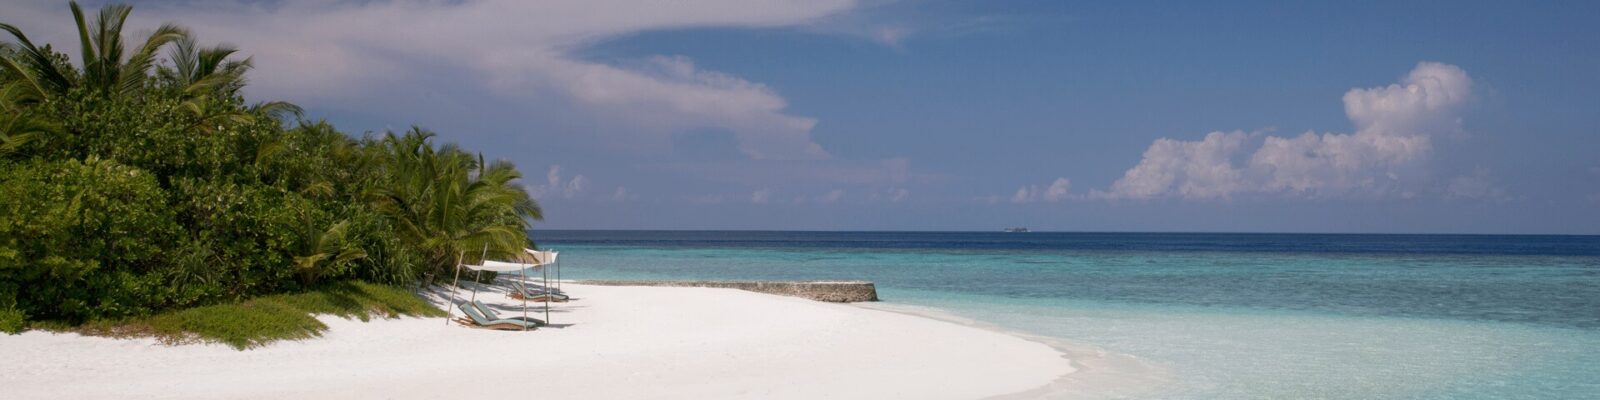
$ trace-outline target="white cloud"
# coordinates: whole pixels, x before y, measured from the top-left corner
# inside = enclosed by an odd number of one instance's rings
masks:
[[[726,74],[699,68],[685,57],[654,57],[630,67],[601,63],[575,55],[594,43],[639,32],[706,27],[761,28],[805,26],[856,7],[852,0],[785,1],[781,0],[693,0],[677,1],[607,0],[523,1],[519,0],[338,2],[315,0],[289,0],[278,2],[217,2],[197,4],[139,4],[131,19],[129,32],[152,28],[159,22],[176,21],[189,26],[205,40],[233,42],[254,58],[258,68],[251,74],[251,93],[307,104],[321,102],[342,108],[389,100],[384,94],[399,89],[416,89],[412,93],[432,93],[476,85],[515,100],[561,100],[582,113],[568,117],[618,125],[616,134],[632,135],[641,148],[687,129],[718,128],[735,132],[741,152],[755,159],[819,159],[829,155],[810,138],[816,119],[788,113],[786,100],[768,87]],[[70,55],[76,42],[65,5],[53,0],[8,5],[5,21],[19,24],[39,41],[57,44]]]
[[[830,204],[838,202],[844,197],[845,193],[842,189],[835,189],[825,194],[817,197],[815,201],[820,204]]]
[[[889,188],[886,197],[888,201],[897,203],[906,200],[911,194],[909,190],[904,188]]]
[[[1244,132],[1212,132],[1199,141],[1184,141],[1166,138],[1157,139],[1145,152],[1139,164],[1125,172],[1123,177],[1114,182],[1109,192],[1092,192],[1093,196],[1111,198],[1149,198],[1175,191],[1186,198],[1201,198],[1224,197],[1243,187],[1243,174],[1233,165],[1231,158],[1241,148],[1248,137]]]
[[[1244,193],[1286,194],[1313,197],[1347,194],[1404,195],[1415,193],[1405,184],[1416,179],[1414,169],[1431,154],[1433,137],[1460,132],[1460,112],[1471,96],[1472,81],[1463,69],[1442,63],[1424,62],[1417,65],[1400,83],[1378,88],[1352,89],[1343,98],[1346,114],[1357,129],[1353,134],[1307,132],[1295,137],[1265,136],[1259,147],[1244,160],[1235,160],[1253,136],[1242,132],[1212,132],[1198,142],[1164,138],[1154,141],[1138,164],[1124,173],[1107,191],[1092,191],[1091,197],[1111,199],[1174,196],[1190,199],[1218,199]]]
[[[632,70],[606,65],[558,59],[546,60],[525,59],[512,61],[498,75],[520,80],[530,73],[546,73],[553,75],[548,83],[567,93],[583,105],[609,111],[606,118],[630,120],[636,129],[656,132],[659,136],[685,130],[713,127],[727,129],[735,134],[740,152],[753,159],[827,159],[828,153],[811,140],[810,132],[817,122],[814,118],[793,116],[784,112],[787,102],[765,86],[722,73],[700,70],[689,58],[656,56],[639,69]]]
[[[577,175],[571,179],[563,190],[562,195],[567,198],[571,198],[578,194],[583,192],[587,185],[587,178],[582,175]]]
[[[751,196],[751,203],[756,204],[767,204],[770,200],[772,194],[771,190],[767,189],[761,189],[753,192]]]
[[[1014,203],[1026,203],[1039,201],[1052,202],[1057,202],[1068,199],[1072,196],[1069,192],[1071,184],[1067,178],[1058,178],[1049,185],[1043,187],[1036,185],[1026,186],[1019,188],[1011,198],[1010,201]]]
[[[630,193],[628,189],[622,186],[618,186],[614,191],[611,197],[611,201],[620,202],[631,200],[637,198],[638,195]]]
[[[574,198],[585,190],[588,184],[588,179],[581,174],[567,180],[563,180],[561,165],[552,165],[547,172],[545,184],[528,186],[528,190],[533,197],[541,199],[546,199],[558,197],[566,199]],[[619,186],[618,190],[625,195],[625,190]]]

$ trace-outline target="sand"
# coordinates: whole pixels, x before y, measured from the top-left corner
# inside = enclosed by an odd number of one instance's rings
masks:
[[[723,398],[816,399],[968,399],[1029,392],[1073,372],[1072,362],[1050,346],[995,331],[894,312],[727,289],[570,285],[564,288],[578,300],[552,307],[552,326],[532,332],[491,331],[444,324],[444,318],[376,320],[368,323],[324,316],[330,328],[323,337],[240,351],[221,345],[165,346],[148,339],[127,340],[34,332],[0,338],[0,399],[64,398],[393,398],[702,399]],[[478,298],[499,307],[502,315],[520,315],[520,303],[499,293],[479,293]]]

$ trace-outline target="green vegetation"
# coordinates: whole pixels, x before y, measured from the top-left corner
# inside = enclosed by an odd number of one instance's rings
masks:
[[[114,4],[89,17],[75,2],[71,6],[82,50],[77,65],[47,44],[37,44],[15,26],[0,23],[11,40],[0,43],[0,330],[15,332],[31,326],[75,326],[134,320],[165,336],[184,331],[242,346],[267,338],[306,337],[321,329],[304,312],[330,312],[355,316],[344,297],[404,314],[421,313],[371,286],[328,286],[330,282],[362,281],[398,287],[429,284],[463,257],[510,257],[533,245],[525,233],[531,221],[543,218],[539,207],[517,181],[521,175],[509,162],[491,162],[451,144],[435,145],[435,135],[417,127],[400,134],[350,136],[321,121],[304,120],[298,107],[284,102],[247,103],[242,94],[253,61],[235,57],[236,49],[226,45],[204,47],[183,27],[165,24],[138,43],[126,42],[121,31],[132,7]]]
[[[227,344],[239,349],[257,346],[276,340],[312,338],[326,330],[327,326],[310,315],[327,314],[366,321],[373,315],[388,318],[403,316],[444,316],[444,312],[430,305],[406,289],[360,282],[346,282],[321,286],[302,293],[262,296],[241,302],[198,307],[121,321],[88,323],[74,330],[91,335],[122,337],[131,336],[154,336],[167,343],[181,343],[197,341],[213,341]]]

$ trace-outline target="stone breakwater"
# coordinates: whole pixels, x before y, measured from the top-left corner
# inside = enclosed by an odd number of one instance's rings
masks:
[[[660,281],[638,280],[581,280],[573,282],[590,285],[617,286],[651,286],[729,288],[761,293],[797,297],[826,302],[839,302],[843,303],[879,301],[873,282],[863,281]]]

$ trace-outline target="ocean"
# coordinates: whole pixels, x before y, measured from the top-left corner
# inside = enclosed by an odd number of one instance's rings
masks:
[[[885,306],[933,310],[1010,331],[1062,341],[1128,356],[1144,366],[1126,373],[1157,374],[1157,379],[1128,379],[1140,388],[1099,388],[1088,397],[1184,399],[1315,398],[1342,399],[1600,399],[1600,236],[1394,235],[1120,233],[653,231],[535,231],[531,233],[542,248],[560,250],[564,279],[796,280],[867,280],[875,282]]]

